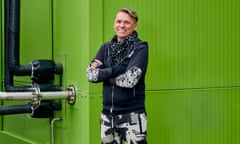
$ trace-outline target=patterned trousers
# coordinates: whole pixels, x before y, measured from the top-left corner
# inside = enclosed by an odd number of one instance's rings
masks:
[[[101,116],[101,138],[102,144],[122,144],[123,140],[126,144],[147,144],[146,136],[147,130],[147,117],[145,112],[133,112],[128,114],[114,115],[106,115],[102,113]]]

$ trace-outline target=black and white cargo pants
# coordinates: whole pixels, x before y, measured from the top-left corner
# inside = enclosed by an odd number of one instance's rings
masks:
[[[147,130],[147,117],[145,112],[132,112],[132,113],[116,115],[107,115],[102,113],[101,116],[101,138],[102,144],[122,144],[123,140],[126,144],[147,144],[146,136]]]

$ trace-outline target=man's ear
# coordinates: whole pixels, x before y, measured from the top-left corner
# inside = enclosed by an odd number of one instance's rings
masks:
[[[136,23],[134,30],[136,31],[137,29],[137,25]]]

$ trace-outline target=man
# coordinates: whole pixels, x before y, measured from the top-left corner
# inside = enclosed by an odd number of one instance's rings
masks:
[[[94,83],[103,82],[103,107],[101,117],[101,138],[102,144],[121,144],[123,140],[128,144],[147,144],[146,136],[147,130],[147,120],[145,108],[145,77],[148,61],[148,43],[140,40],[136,31],[138,18],[136,12],[128,8],[122,8],[116,15],[114,22],[114,28],[115,34],[109,42],[103,44],[100,48],[94,59],[91,62],[87,69],[87,80]]]

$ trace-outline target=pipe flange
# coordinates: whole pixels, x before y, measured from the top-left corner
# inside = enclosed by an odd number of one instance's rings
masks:
[[[41,102],[40,89],[39,87],[35,87],[31,88],[33,89],[32,95],[34,96],[31,101],[32,107],[36,107],[35,108],[39,106]]]
[[[76,100],[76,90],[74,86],[75,85],[69,85],[67,89],[68,91],[68,96],[67,101],[68,99],[68,104],[73,105],[75,104]]]

